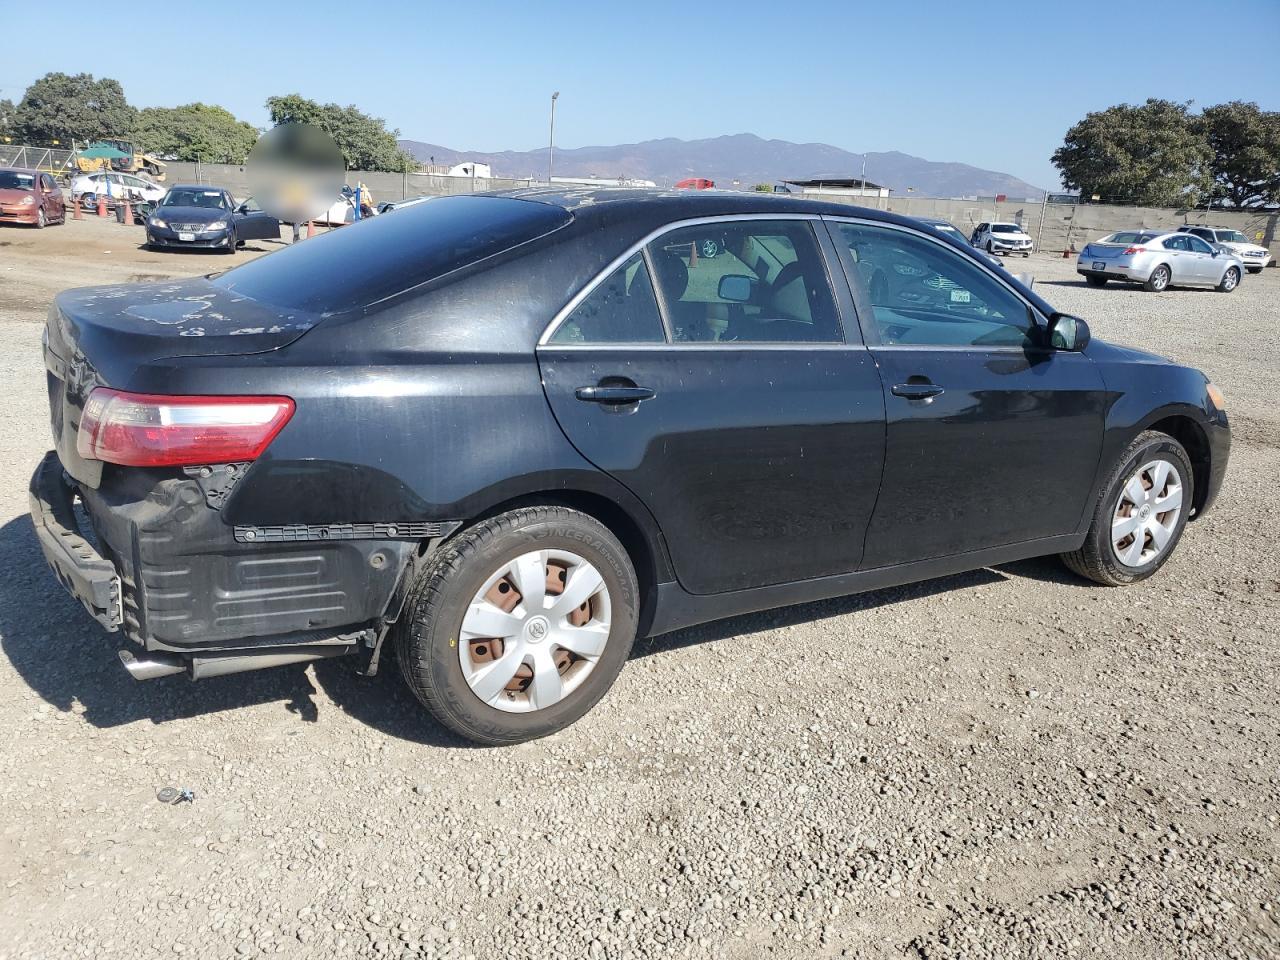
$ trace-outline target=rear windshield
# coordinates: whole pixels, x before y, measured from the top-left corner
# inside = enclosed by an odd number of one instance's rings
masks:
[[[9,189],[32,190],[34,186],[34,175],[8,170],[0,170],[0,189]]]
[[[1117,232],[1102,239],[1099,243],[1125,244],[1140,243],[1146,242],[1160,234],[1147,232]]]
[[[993,224],[992,229],[993,232],[1006,233],[1018,233],[1022,232],[1021,227],[1015,224]]]
[[[557,229],[570,221],[572,216],[561,207],[538,202],[502,197],[461,196],[439,198],[325,233],[239,267],[212,280],[216,285],[264,303],[321,314],[338,313],[375,304],[475,261],[509,249]]]

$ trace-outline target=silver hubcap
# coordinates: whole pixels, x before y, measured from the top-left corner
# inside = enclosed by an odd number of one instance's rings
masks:
[[[542,550],[522,554],[497,569],[478,590],[468,607],[461,624],[458,648],[462,671],[472,691],[487,705],[509,712],[526,712],[547,708],[564,699],[581,685],[604,653],[611,627],[611,607],[608,589],[599,571],[582,557],[564,550]]]
[[[1236,271],[1233,269],[1228,271],[1224,279],[1224,288],[1229,291],[1233,289],[1237,282],[1238,278]]]
[[[1182,509],[1183,487],[1179,473],[1172,463],[1162,460],[1154,460],[1141,467],[1125,483],[1114,510],[1111,532],[1112,548],[1117,559],[1128,567],[1141,567],[1158,557],[1170,542]]]
[[[1166,285],[1168,281],[1168,273],[1163,268],[1158,269],[1152,280],[1153,286],[1157,289],[1163,289]]]

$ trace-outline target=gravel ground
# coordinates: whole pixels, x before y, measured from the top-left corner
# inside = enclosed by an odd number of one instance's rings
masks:
[[[67,285],[221,269],[225,259],[152,255],[118,242],[127,228],[91,222],[43,232],[0,230],[0,370],[13,395],[0,427],[0,640],[0,723],[9,733],[0,764],[0,957],[285,956],[468,957],[943,957],[1280,958],[1280,697],[1277,692],[1280,585],[1274,481],[1280,462],[1280,269],[1247,279],[1234,295],[1085,288],[1062,259],[1015,261],[1059,308],[1086,316],[1097,334],[1202,366],[1226,392],[1236,433],[1230,472],[1216,511],[1190,527],[1178,553],[1156,579],[1122,591],[1090,586],[1047,559],[717,623],[642,643],[613,691],[582,723],[551,739],[504,750],[476,750],[443,734],[416,706],[393,668],[364,681],[342,660],[192,684],[179,677],[137,684],[118,666],[110,640],[60,591],[40,560],[26,512],[26,479],[49,443],[38,341],[49,293]],[[195,802],[165,807],[154,796],[165,784],[194,789]]]

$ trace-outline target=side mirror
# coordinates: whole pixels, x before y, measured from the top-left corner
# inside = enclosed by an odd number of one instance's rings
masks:
[[[726,274],[721,277],[718,286],[718,295],[719,299],[735,303],[746,303],[752,301],[755,291],[756,282],[753,278],[743,275]]]
[[[1081,318],[1062,313],[1055,313],[1050,317],[1046,333],[1049,344],[1053,349],[1076,352],[1082,351],[1089,343],[1091,336],[1087,322]]]

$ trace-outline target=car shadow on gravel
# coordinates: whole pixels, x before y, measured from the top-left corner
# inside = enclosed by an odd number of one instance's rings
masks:
[[[96,626],[82,607],[63,590],[45,564],[29,516],[21,516],[0,527],[0,559],[8,572],[0,599],[0,648],[19,676],[48,703],[62,711],[75,710],[96,727],[113,727],[145,719],[160,723],[275,701],[305,721],[317,721],[316,690],[303,667],[287,667],[195,683],[179,676],[150,681],[135,681],[120,664],[114,651],[131,644],[120,634],[108,634]]]
[[[11,573],[0,596],[0,648],[21,678],[48,703],[62,711],[77,710],[92,726],[109,728],[144,720],[161,723],[274,702],[309,723],[322,720],[312,676],[335,706],[355,720],[391,736],[427,745],[454,748],[475,747],[436,723],[403,684],[391,645],[384,648],[380,671],[371,679],[358,674],[356,657],[341,657],[305,666],[280,667],[193,683],[181,676],[136,682],[118,662],[115,651],[129,644],[120,634],[107,634],[95,626],[81,606],[60,587],[43,561],[29,516],[21,516],[0,527],[0,558]],[[801,624],[1004,581],[1011,576],[1080,584],[1053,559],[1024,561],[997,569],[986,568],[908,585],[764,611],[697,626],[636,642],[632,658],[665,653],[701,643],[727,641],[737,636]]]

